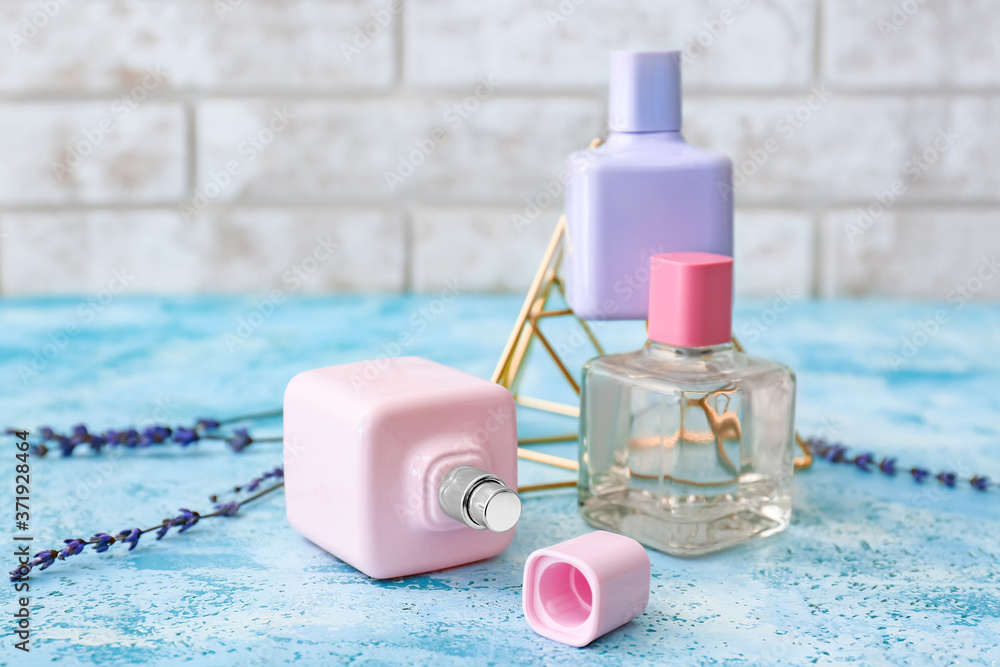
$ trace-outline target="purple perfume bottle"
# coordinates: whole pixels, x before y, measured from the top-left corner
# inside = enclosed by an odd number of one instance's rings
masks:
[[[698,251],[733,256],[731,161],[727,157],[687,145],[681,133],[680,53],[676,51],[651,52],[613,51],[611,61],[608,139],[600,146],[571,154],[567,165],[570,175],[566,190],[565,211],[568,223],[567,302],[579,317],[594,320],[647,319],[650,257],[661,253]]]

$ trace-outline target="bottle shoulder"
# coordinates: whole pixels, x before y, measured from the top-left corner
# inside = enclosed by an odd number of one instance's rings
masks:
[[[570,170],[580,172],[592,172],[634,170],[684,170],[699,169],[710,170],[731,169],[731,161],[726,155],[695,147],[681,140],[666,142],[620,143],[606,143],[594,148],[590,148],[574,152],[567,158]]]
[[[791,368],[777,361],[748,355],[732,349],[699,356],[672,355],[647,347],[636,351],[593,358],[583,367],[585,381],[597,376],[625,384],[665,385],[693,389],[702,388],[709,390],[728,385],[756,385],[779,381],[795,382],[795,374]]]

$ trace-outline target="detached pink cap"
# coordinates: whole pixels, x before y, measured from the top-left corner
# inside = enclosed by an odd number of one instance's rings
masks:
[[[654,255],[651,259],[648,322],[648,339],[672,346],[692,348],[712,346],[730,342],[732,335],[732,281],[733,259],[727,256],[698,252],[681,252]]]
[[[524,572],[523,605],[526,618],[532,629],[542,636],[573,646],[580,647],[641,615],[647,607],[650,589],[650,562],[645,549],[633,539],[603,531],[597,531],[533,552],[527,559]]]

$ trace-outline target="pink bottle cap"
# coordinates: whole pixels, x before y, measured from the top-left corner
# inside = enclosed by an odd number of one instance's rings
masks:
[[[648,322],[648,339],[675,347],[696,348],[723,344],[732,341],[732,281],[733,259],[726,256],[700,252],[680,252],[654,255],[651,259]]]
[[[573,646],[580,647],[641,615],[647,607],[650,589],[650,561],[644,548],[633,539],[604,531],[596,531],[531,553],[526,562],[522,595],[525,616],[532,629],[542,636]]]

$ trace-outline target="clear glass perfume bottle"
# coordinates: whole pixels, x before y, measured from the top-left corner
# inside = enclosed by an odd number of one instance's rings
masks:
[[[648,340],[643,349],[630,353],[598,357],[585,364],[582,385],[579,499],[581,514],[593,526],[627,535],[651,547],[682,557],[704,554],[781,531],[790,523],[794,446],[795,374],[783,364],[742,354],[731,345],[732,258],[706,253],[657,254],[651,259]]]

